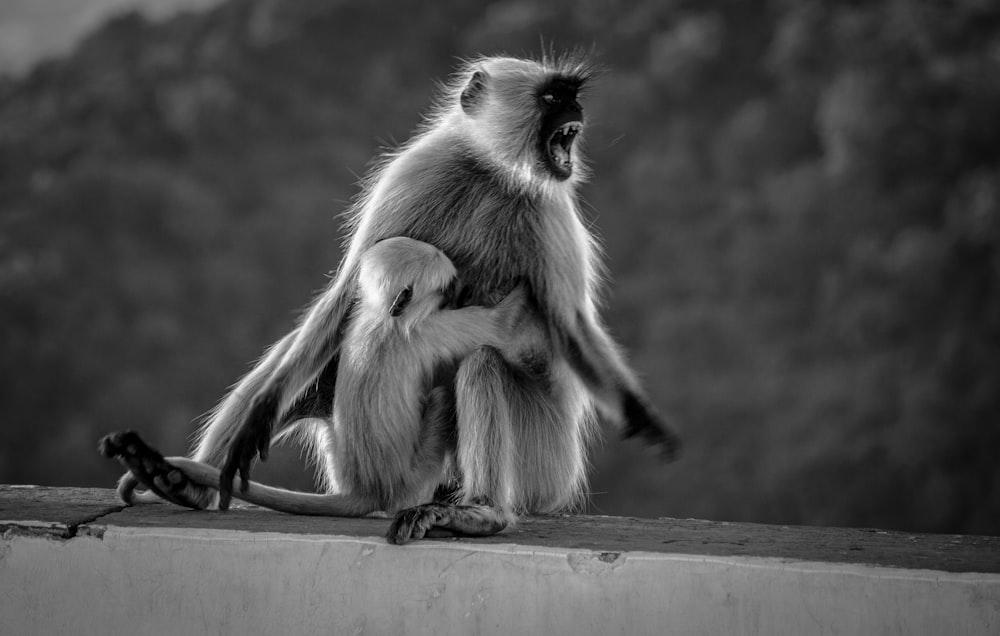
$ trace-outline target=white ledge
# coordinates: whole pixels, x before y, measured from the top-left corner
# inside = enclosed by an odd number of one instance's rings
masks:
[[[0,487],[0,634],[201,634],[595,634],[1000,634],[1000,538],[898,533],[869,530],[775,526],[666,519],[654,520],[575,516],[526,519],[515,529],[489,539],[424,541],[397,548],[380,538],[388,523],[384,518],[355,520],[293,517],[245,506],[222,514],[190,511],[164,504],[122,509],[111,490]]]

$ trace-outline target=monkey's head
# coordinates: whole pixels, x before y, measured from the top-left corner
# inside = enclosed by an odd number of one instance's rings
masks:
[[[572,59],[540,62],[500,57],[480,59],[472,62],[460,73],[456,86],[458,104],[467,135],[486,156],[494,158],[499,166],[513,167],[514,171],[533,180],[568,182],[579,180],[585,173],[579,148],[584,121],[583,110],[579,100],[581,90],[592,72],[586,62]]]
[[[360,298],[363,308],[381,317],[388,313],[390,317],[400,319],[403,327],[408,329],[434,311],[438,310],[453,292],[457,276],[457,271],[450,259],[437,248],[426,243],[405,237],[395,237],[380,241],[368,249],[361,257],[359,274]]]

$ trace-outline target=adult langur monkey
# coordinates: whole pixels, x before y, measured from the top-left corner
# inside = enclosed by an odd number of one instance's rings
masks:
[[[455,449],[455,373],[459,362],[478,347],[490,344],[514,359],[544,344],[544,326],[528,303],[524,284],[516,287],[495,307],[450,308],[456,289],[456,267],[438,248],[409,238],[397,237],[378,242],[361,255],[358,296],[339,356],[337,391],[333,404],[333,417],[313,424],[323,441],[317,445],[319,478],[324,490],[338,494],[317,495],[272,488],[251,482],[238,496],[248,501],[289,513],[359,515],[385,510],[391,513],[432,501],[435,491],[453,477]],[[132,431],[105,435],[98,446],[103,455],[118,458],[130,471],[119,485],[119,496],[129,504],[136,500],[134,489],[140,483],[147,485],[154,499],[157,495],[179,504],[199,508],[206,488],[215,494],[221,473],[215,466],[181,457],[164,458]],[[465,527],[466,533],[488,534],[496,531],[487,526],[480,529]]]
[[[599,320],[594,299],[602,272],[595,241],[582,222],[575,189],[585,173],[576,148],[585,121],[578,96],[590,73],[586,62],[572,59],[534,61],[501,57],[476,59],[460,70],[416,135],[374,169],[353,209],[349,247],[335,279],[310,307],[296,329],[277,342],[210,415],[202,429],[193,459],[222,467],[218,508],[228,507],[237,471],[245,487],[251,461],[266,458],[271,439],[301,416],[323,414],[323,403],[337,391],[336,369],[358,283],[360,255],[385,237],[407,236],[436,246],[454,262],[463,285],[457,296],[457,305],[494,305],[522,280],[546,336],[535,349],[513,358],[486,344],[461,361],[455,380],[458,490],[456,503],[427,502],[398,512],[387,537],[393,542],[404,542],[434,528],[458,532],[503,529],[522,511],[544,513],[569,507],[580,499],[585,480],[586,446],[594,425],[595,407],[607,418],[622,425],[625,436],[639,435],[671,459],[680,447],[676,434],[652,409],[637,380]],[[206,490],[203,499],[207,504],[215,495]]]

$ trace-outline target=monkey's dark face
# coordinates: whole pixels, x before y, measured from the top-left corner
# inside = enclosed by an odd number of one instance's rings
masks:
[[[583,126],[583,110],[577,99],[580,82],[573,78],[560,78],[549,80],[538,92],[537,98],[541,115],[541,122],[538,143],[538,149],[544,165],[555,178],[561,180],[569,179],[573,172],[573,145]]]
[[[593,72],[583,60],[568,59],[556,61],[556,66],[512,58],[487,58],[476,63],[464,73],[461,88],[455,95],[462,114],[462,128],[473,140],[476,146],[499,166],[510,169],[510,173],[518,182],[539,185],[546,181],[571,183],[586,170],[578,149],[584,118],[578,95]]]

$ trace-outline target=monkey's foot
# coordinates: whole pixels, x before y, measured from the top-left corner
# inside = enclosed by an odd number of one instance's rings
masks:
[[[385,536],[389,543],[400,545],[423,537],[462,536],[490,536],[498,533],[509,525],[509,517],[498,509],[483,505],[455,505],[436,503],[428,503],[399,511]]]
[[[144,442],[138,434],[133,431],[110,433],[99,441],[98,450],[104,456],[117,459],[130,473],[121,479],[118,490],[120,496],[125,503],[132,504],[134,487],[140,484],[164,500],[183,506],[198,509],[205,509],[214,505],[218,493],[212,489],[194,483],[178,468],[167,462],[161,454]]]

